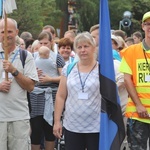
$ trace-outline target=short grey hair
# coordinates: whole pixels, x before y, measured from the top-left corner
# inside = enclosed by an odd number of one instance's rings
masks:
[[[94,39],[90,33],[88,32],[81,32],[83,33],[79,33],[75,38],[74,43],[74,49],[76,49],[78,44],[83,42],[87,42],[88,43],[94,47],[96,47],[96,43]]]
[[[11,18],[7,18],[13,21],[12,22],[14,23],[16,29],[18,29],[17,21]]]
[[[11,18],[7,18],[7,20],[9,20],[13,22],[16,29],[18,29],[18,26],[16,20],[15,20]],[[1,20],[0,18],[0,23],[1,21],[5,22],[3,17]]]

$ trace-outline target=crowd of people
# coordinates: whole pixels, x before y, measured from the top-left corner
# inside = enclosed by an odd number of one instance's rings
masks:
[[[0,149],[7,150],[41,150],[39,149],[52,150],[57,149],[58,140],[64,133],[65,150],[98,150],[99,144],[100,124],[101,102],[101,95],[99,91],[100,84],[99,77],[99,64],[98,60],[99,50],[99,24],[93,25],[88,32],[77,33],[71,29],[65,32],[64,37],[60,38],[56,37],[55,28],[50,25],[44,26],[37,38],[33,38],[31,33],[26,31],[19,34],[19,30],[17,26],[17,22],[11,18],[7,18],[7,46],[6,46],[4,30],[5,23],[3,19],[0,20],[0,104]],[[127,37],[126,33],[121,30],[114,30],[111,32],[112,56],[114,64],[115,78],[119,96],[126,133],[126,137],[122,145],[122,150],[128,147],[131,150],[146,150],[148,140],[150,136],[149,132],[150,128],[150,108],[149,95],[150,79],[150,51],[150,12],[143,14],[142,23],[143,34],[139,31],[134,32],[131,37]],[[25,59],[21,59],[22,51],[26,51]]]

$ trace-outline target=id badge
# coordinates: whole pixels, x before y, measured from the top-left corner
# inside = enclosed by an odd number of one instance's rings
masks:
[[[11,73],[8,73],[8,78],[11,79],[13,78],[11,77],[13,77]],[[5,79],[5,72],[2,73],[2,78]]]
[[[145,81],[149,82],[150,80],[150,75],[146,75],[145,77]]]
[[[80,92],[78,94],[78,99],[85,100],[89,99],[88,98],[88,93]]]

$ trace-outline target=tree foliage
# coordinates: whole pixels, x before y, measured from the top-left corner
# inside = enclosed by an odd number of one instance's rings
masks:
[[[99,22],[99,15],[98,17],[99,11],[99,0],[78,0],[77,3],[77,12],[78,16],[77,20],[78,18],[79,30],[82,31],[89,31],[90,27],[95,24],[98,24]]]
[[[35,34],[36,31],[39,30],[37,31],[41,30],[42,25],[42,21],[41,21],[42,19],[40,15],[40,12],[38,11],[40,8],[40,4],[39,0],[38,2],[35,0],[31,0],[33,1],[28,0],[24,1],[25,0],[18,0],[20,1],[16,1],[17,5],[17,10],[16,10],[9,16],[15,19],[18,23],[18,27],[20,31],[20,33],[23,31],[27,31],[31,32],[32,30],[32,34]]]
[[[119,24],[120,22],[123,18],[123,13],[126,11],[131,11],[131,5],[130,0],[125,0],[120,2],[120,0],[109,0],[110,15],[111,23],[111,28],[116,30],[119,29]]]
[[[141,24],[141,20],[143,16],[144,13],[148,11],[149,11],[150,5],[149,0],[137,0],[139,1],[131,0],[109,0],[110,11],[111,21],[111,25],[112,29],[119,29],[119,23],[123,18],[123,13],[126,11],[130,11],[132,13],[132,17],[131,20],[132,24],[130,30],[130,34],[131,34],[136,31],[141,31],[142,33]],[[126,31],[127,32],[123,27],[122,26],[122,30]]]
[[[18,25],[20,32],[27,31],[31,32],[36,39],[37,35],[41,32],[43,26],[48,24],[53,25],[56,29],[60,28],[62,33],[61,36],[67,30],[69,14],[68,13],[68,0],[16,0],[17,6],[17,10],[16,10],[10,15],[9,16],[15,19],[18,23]],[[116,30],[119,29],[119,23],[123,18],[123,14],[125,11],[129,11],[133,14],[131,19],[132,23],[132,32],[139,30],[141,30],[141,21],[142,17],[145,12],[149,11],[150,5],[149,0],[137,0],[139,1],[131,0],[108,0],[109,4],[110,12],[110,16],[111,28]],[[72,1],[76,1],[76,8],[74,16],[78,24],[78,30],[81,31],[89,31],[90,27],[95,24],[99,23],[99,6],[100,0],[69,0]],[[123,28],[122,26],[122,30],[126,30]]]
[[[41,13],[42,11],[41,16],[44,16],[43,20],[43,24],[45,25],[49,24],[55,27],[55,28],[59,28],[60,24],[60,20],[62,16],[62,13],[60,9],[56,9],[57,5],[56,7],[56,1],[54,0],[42,0],[41,6],[42,7],[41,11]]]
[[[28,31],[32,33],[35,39],[37,36],[41,31],[43,26],[47,24],[50,24],[56,27],[58,27],[60,23],[61,13],[62,12],[58,9],[56,9],[56,5],[55,0],[16,0],[17,8],[17,10],[16,10],[11,14],[8,16],[14,18],[18,23],[18,27],[21,33],[24,31]]]
[[[150,4],[149,0],[137,1],[131,0],[132,4],[133,5],[131,10],[132,14],[133,29],[133,32],[138,30],[142,32],[141,25],[143,14],[149,11],[150,5]]]

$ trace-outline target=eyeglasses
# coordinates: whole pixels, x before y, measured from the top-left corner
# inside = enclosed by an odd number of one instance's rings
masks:
[[[145,26],[150,27],[150,22],[145,22],[144,24]]]

